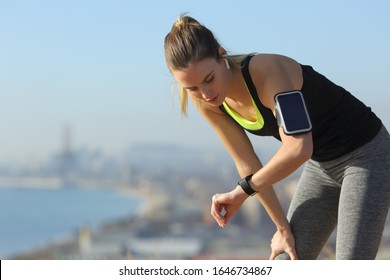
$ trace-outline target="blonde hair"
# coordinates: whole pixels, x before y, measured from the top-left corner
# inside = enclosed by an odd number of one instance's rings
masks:
[[[193,63],[201,60],[205,58],[213,58],[220,59],[219,50],[220,45],[211,31],[193,18],[183,13],[174,23],[170,32],[166,36],[164,42],[164,47],[166,62],[170,71],[175,70],[188,68]],[[182,115],[187,116],[187,111],[188,95],[184,88],[180,87],[180,102]]]
[[[218,60],[222,58],[219,52],[220,44],[210,30],[193,18],[183,13],[174,23],[170,31],[166,36],[164,42],[164,49],[166,62],[170,71],[175,70],[186,69],[193,63],[201,60],[205,58],[214,58]],[[183,116],[187,115],[188,94],[184,88],[180,87],[180,93],[179,91],[181,111]],[[226,57],[231,65],[233,67],[240,64],[243,56],[238,55],[236,56],[228,56]]]

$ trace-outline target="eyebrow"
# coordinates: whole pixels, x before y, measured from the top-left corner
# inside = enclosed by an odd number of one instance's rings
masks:
[[[207,74],[201,83],[205,83],[208,78],[215,73],[214,72],[213,70],[208,74]],[[184,87],[184,89],[192,89],[197,87],[195,86],[192,86],[188,87]]]

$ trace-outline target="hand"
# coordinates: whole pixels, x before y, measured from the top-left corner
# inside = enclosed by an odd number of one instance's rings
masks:
[[[220,227],[225,227],[231,218],[239,209],[243,203],[249,196],[242,190],[240,186],[238,186],[230,192],[221,194],[215,194],[212,198],[211,214],[216,221]]]
[[[293,235],[290,229],[282,228],[283,229],[278,229],[276,233],[274,235],[271,242],[271,255],[269,259],[273,260],[280,254],[284,252],[288,254],[289,255],[291,260],[298,260],[298,257],[295,248],[295,240]]]

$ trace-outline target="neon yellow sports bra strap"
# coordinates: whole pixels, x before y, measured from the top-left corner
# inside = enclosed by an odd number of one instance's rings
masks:
[[[252,103],[255,109],[256,113],[256,121],[250,121],[246,119],[240,115],[228,106],[226,102],[223,102],[223,106],[227,113],[239,124],[244,128],[250,130],[259,130],[263,128],[264,124],[264,120],[261,114],[252,97],[251,96]]]

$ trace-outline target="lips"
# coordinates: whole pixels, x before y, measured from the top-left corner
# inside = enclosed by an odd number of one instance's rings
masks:
[[[219,95],[215,96],[215,97],[210,99],[206,99],[206,102],[213,102],[217,100],[218,96]]]

